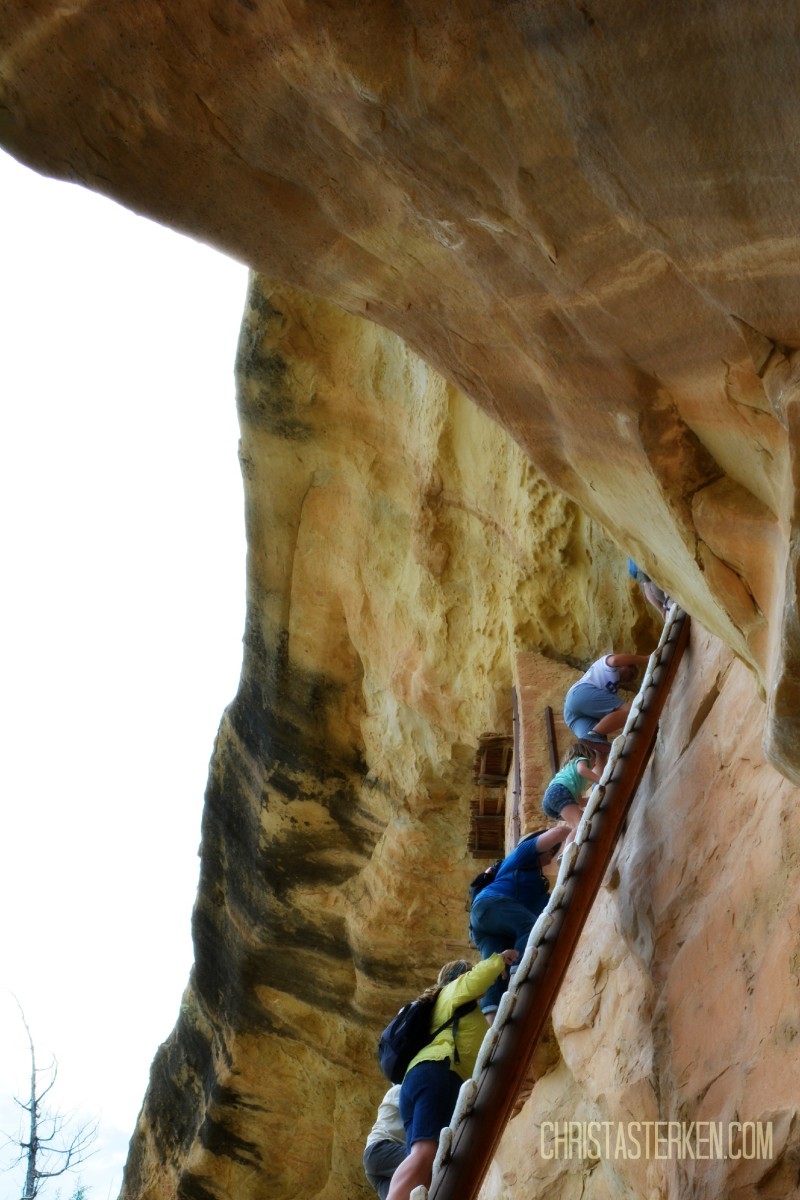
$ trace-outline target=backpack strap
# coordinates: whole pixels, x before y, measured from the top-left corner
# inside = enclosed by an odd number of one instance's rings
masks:
[[[439,1034],[452,1024],[453,1028],[454,1058],[455,1064],[460,1062],[456,1041],[457,1036],[458,1024],[461,1016],[465,1015],[475,1009],[477,1002],[475,999],[464,1003],[456,1008],[456,1009],[449,1019],[438,1028],[431,1036],[428,1044],[434,1041]]]

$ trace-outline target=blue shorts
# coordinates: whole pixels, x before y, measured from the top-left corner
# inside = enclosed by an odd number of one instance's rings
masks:
[[[542,800],[542,808],[547,816],[555,820],[559,819],[563,808],[571,804],[581,803],[565,785],[555,782],[548,785]]]
[[[449,1125],[457,1100],[462,1081],[456,1073],[450,1070],[450,1058],[442,1060],[420,1062],[408,1072],[404,1078],[400,1094],[399,1109],[406,1133],[406,1147],[409,1152],[414,1143],[421,1140],[430,1140],[438,1142],[441,1130]]]
[[[570,688],[565,698],[564,707],[564,720],[577,738],[583,739],[601,718],[617,710],[625,703],[624,699],[615,693],[611,693],[587,683],[577,683]]]

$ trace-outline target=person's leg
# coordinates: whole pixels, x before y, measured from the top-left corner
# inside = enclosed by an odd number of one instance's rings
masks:
[[[498,916],[497,907],[498,899],[494,897],[479,897],[473,903],[470,913],[470,928],[473,939],[481,954],[483,960],[506,949],[511,945],[510,932],[503,924],[501,915]]]
[[[513,947],[517,936],[514,924],[508,917],[508,905],[514,905],[514,901],[499,897],[479,895],[473,905],[470,914],[470,925],[473,938],[484,960],[494,954]],[[501,998],[507,987],[507,982],[501,977],[493,983],[479,1000],[479,1005],[487,1020],[491,1024]]]
[[[516,948],[522,955],[526,946],[529,933],[539,915],[510,897],[496,896],[489,898],[479,916],[480,936],[493,939],[498,949]],[[487,991],[480,1002],[481,1007],[485,1014],[496,1009],[502,996],[507,989],[508,981],[500,977]],[[476,943],[479,937],[475,936]]]
[[[588,734],[593,733],[607,735],[622,729],[630,712],[631,702],[620,703],[614,711],[608,713],[596,722]]]
[[[560,811],[559,817],[567,822],[570,828],[562,847],[562,852],[571,844],[575,837],[579,823],[584,811],[583,807],[576,802],[564,806]]]
[[[600,742],[590,738],[589,743],[595,751],[597,758],[594,764],[601,776],[606,765],[611,748],[610,743],[606,740]]]
[[[569,825],[569,831],[565,836],[561,854],[574,839],[584,808],[575,798],[568,788],[558,783],[551,783],[546,790],[543,798],[542,805],[545,814],[555,820],[564,821]]]
[[[456,1104],[461,1083],[461,1078],[449,1069],[449,1059],[442,1062],[424,1061],[411,1069],[405,1077],[400,1095],[400,1113],[407,1135],[408,1155],[394,1172],[386,1200],[409,1200],[411,1191],[419,1185],[429,1186],[441,1129],[449,1125]]]
[[[377,1193],[381,1200],[386,1200],[392,1176],[397,1168],[406,1157],[406,1149],[405,1144],[401,1144],[386,1139],[372,1143],[366,1147],[363,1157],[364,1170],[368,1181]]]
[[[534,912],[515,902],[516,936],[514,947],[518,952],[521,959],[526,950],[530,933],[541,911]],[[542,904],[542,910],[545,905],[547,898],[545,895]],[[508,981],[503,981],[505,990],[508,985]],[[515,971],[518,966],[518,961],[514,966]]]
[[[559,821],[561,812],[564,806],[574,802],[574,795],[564,784],[551,782],[546,789],[542,799],[542,808],[546,816],[555,821]]]
[[[648,602],[659,614],[664,620],[668,614],[667,599],[666,594],[649,579],[647,582],[642,584],[643,594]]]
[[[409,1200],[412,1191],[420,1185],[429,1187],[432,1176],[432,1170],[438,1146],[438,1140],[423,1139],[414,1143],[408,1155],[398,1167],[392,1178],[386,1200]]]
[[[564,699],[563,712],[564,721],[577,738],[582,736],[576,728],[576,722],[580,721],[581,717],[581,713],[577,704],[577,700],[580,690],[579,685],[575,684],[569,689]]]
[[[587,683],[577,683],[568,691],[564,706],[564,719],[578,740],[585,739],[592,729],[596,731],[596,723],[610,714],[619,706],[620,701],[616,694],[605,691]]]

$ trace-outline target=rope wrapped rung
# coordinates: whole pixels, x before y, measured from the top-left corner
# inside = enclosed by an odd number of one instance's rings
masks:
[[[573,841],[565,850],[562,859],[558,877],[558,881],[565,880],[570,875],[575,864],[578,852],[578,848]]]
[[[498,1027],[498,1035],[504,1024],[512,1017],[517,998],[516,991],[516,980],[519,975],[519,971],[517,971],[511,981],[509,988],[501,997],[494,1023],[492,1028]]]
[[[471,1076],[461,1086],[451,1122],[451,1128],[455,1129],[459,1123],[469,1115],[474,1105],[478,1090],[478,1082]]]
[[[433,1173],[440,1171],[446,1164],[450,1156],[454,1132],[455,1119],[452,1120],[451,1125],[441,1130],[440,1135],[437,1153],[434,1160],[433,1169]]]
[[[488,1066],[499,1040],[502,1026],[504,1022],[503,1002],[506,997],[502,997],[494,1023],[488,1030],[482,1042],[476,1061],[472,1078],[477,1079]],[[500,1018],[503,1012],[503,1019]]]

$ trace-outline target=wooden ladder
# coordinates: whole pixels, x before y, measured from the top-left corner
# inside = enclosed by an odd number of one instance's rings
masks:
[[[410,1200],[475,1200],[526,1077],[582,931],[609,864],[631,802],[641,780],[655,742],[658,722],[689,636],[689,617],[674,605],[650,662],[622,734],[615,741],[601,781],[593,789],[573,845],[566,850],[550,901],[531,932],[528,946],[482,1045],[472,1078],[462,1086],[451,1126],[442,1132],[430,1189],[416,1187]]]

